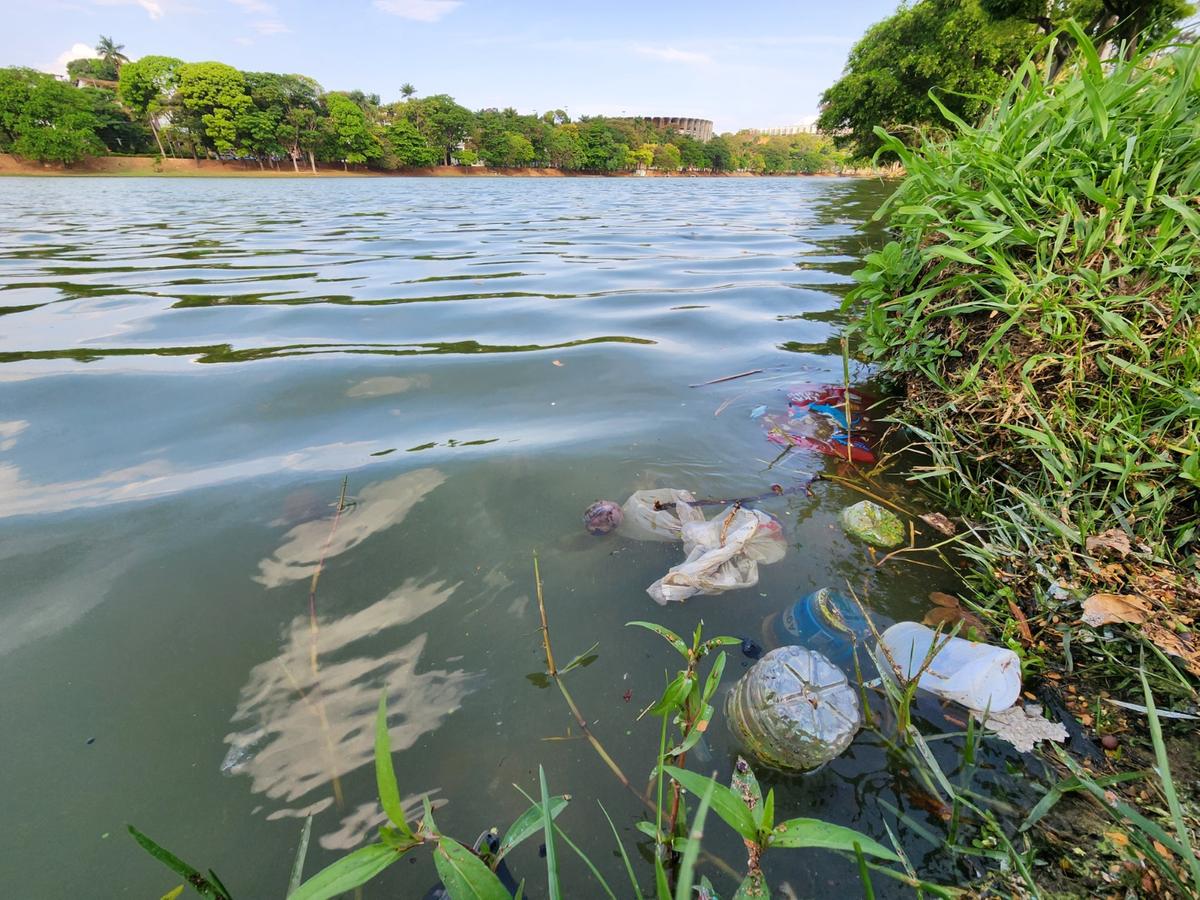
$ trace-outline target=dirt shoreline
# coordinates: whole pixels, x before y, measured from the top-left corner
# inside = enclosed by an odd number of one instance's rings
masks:
[[[181,177],[325,178],[334,177],[601,177],[643,177],[630,172],[608,173],[567,171],[555,168],[532,168],[493,169],[482,167],[440,166],[392,171],[381,171],[352,167],[348,172],[327,164],[314,173],[305,166],[298,173],[289,166],[262,170],[252,162],[121,156],[98,157],[70,166],[21,160],[9,154],[0,154],[0,176],[55,176],[78,177],[98,176]],[[822,172],[817,175],[880,176],[885,172],[868,169],[849,169],[838,172]],[[805,177],[796,175],[759,175],[743,172],[703,173],[703,177]],[[645,177],[700,177],[700,173],[672,173],[648,172]]]

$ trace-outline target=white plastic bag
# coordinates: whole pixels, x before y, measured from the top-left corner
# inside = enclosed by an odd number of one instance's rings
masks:
[[[701,511],[682,501],[676,501],[675,511],[680,523],[680,532],[687,558],[648,588],[647,592],[657,603],[680,602],[695,594],[715,594],[758,584],[758,563],[772,563],[782,559],[786,551],[786,544],[780,524],[768,515],[759,511],[731,506],[711,520],[705,520]]]
[[[618,530],[621,535],[638,540],[648,540],[673,542],[682,540],[682,526],[676,505],[692,503],[695,499],[690,492],[666,488],[638,491],[631,495],[622,507],[623,520]],[[656,509],[656,504],[662,505],[662,509]]]

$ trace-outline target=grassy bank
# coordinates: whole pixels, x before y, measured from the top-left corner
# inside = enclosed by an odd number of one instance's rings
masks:
[[[322,163],[316,173],[303,165],[298,172],[288,164],[263,169],[253,162],[165,158],[150,156],[113,156],[97,157],[71,165],[26,161],[7,154],[0,154],[0,176],[109,176],[305,178],[324,177],[636,177],[634,172],[597,173],[541,167],[496,168],[459,166],[437,166],[389,171],[359,167],[347,170]],[[897,175],[895,168],[878,169],[863,167],[813,174],[880,177]],[[807,177],[799,175],[757,175],[746,172],[704,172],[703,177]],[[648,177],[696,177],[696,173],[645,172]]]
[[[1196,713],[1200,644],[1194,624],[1200,609],[1200,154],[1200,49],[1193,44],[1118,62],[1102,62],[1083,35],[1077,68],[1050,85],[1031,64],[1017,74],[995,113],[977,127],[957,121],[954,139],[913,149],[887,137],[909,175],[883,211],[897,238],[869,259],[848,302],[862,312],[857,345],[905,390],[901,419],[929,459],[916,473],[960,518],[979,608],[1025,659],[1027,679],[1044,671],[1058,688],[1073,694],[1084,735],[1111,747],[1106,764],[1133,766],[1149,745],[1145,717],[1107,704],[1112,699],[1145,704],[1139,676],[1143,668],[1155,695],[1181,712]],[[1195,772],[1194,722],[1185,722],[1174,732],[1184,760]],[[1162,812],[1170,799],[1161,794],[1137,797],[1137,805]]]

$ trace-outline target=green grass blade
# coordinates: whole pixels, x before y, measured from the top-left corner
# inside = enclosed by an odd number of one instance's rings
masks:
[[[603,805],[597,801],[611,829],[619,852],[636,898],[636,900],[643,900],[643,896],[638,885],[630,860],[625,849],[613,822]]]
[[[704,827],[714,790],[720,786],[710,777],[707,789],[701,800],[693,821],[681,862],[674,900],[692,900],[692,890],[695,879],[695,869],[702,843]]]
[[[543,819],[543,831],[545,836],[546,850],[547,882],[547,889],[549,900],[557,900],[561,898],[558,867],[555,849],[553,820],[551,814],[550,796],[543,767],[539,765],[539,778]]]
[[[302,882],[304,867],[311,833],[312,821],[312,814],[306,817],[303,827],[297,851],[294,860],[288,887],[287,896],[290,897],[299,887]]]

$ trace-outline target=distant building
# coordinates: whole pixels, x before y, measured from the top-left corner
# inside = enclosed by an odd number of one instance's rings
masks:
[[[701,142],[708,142],[713,136],[713,124],[711,120],[682,117],[647,116],[643,117],[657,127],[673,129],[680,134],[687,135]]]
[[[750,133],[765,136],[788,136],[802,134],[815,134],[819,133],[815,120],[814,122],[807,124],[801,124],[758,129],[749,129]]]

